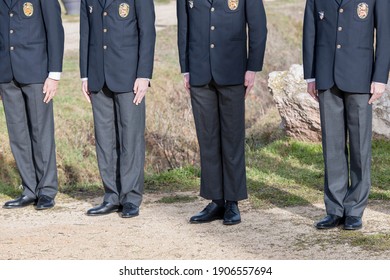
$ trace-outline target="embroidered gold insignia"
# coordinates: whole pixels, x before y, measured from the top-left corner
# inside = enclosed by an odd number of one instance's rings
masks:
[[[119,13],[120,17],[125,18],[129,15],[130,10],[130,6],[126,3],[121,3],[119,6]]]
[[[229,9],[233,11],[237,9],[239,4],[239,0],[228,0],[228,5]]]
[[[32,16],[34,12],[34,8],[32,3],[28,2],[27,2],[23,4],[23,11],[25,16],[30,17]]]
[[[363,3],[359,3],[357,7],[357,14],[360,19],[365,19],[368,15],[369,11],[369,7],[367,3],[361,2]]]

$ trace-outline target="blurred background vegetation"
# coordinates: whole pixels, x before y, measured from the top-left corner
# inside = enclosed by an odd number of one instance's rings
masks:
[[[301,35],[304,0],[267,0],[265,4],[268,22],[268,40],[263,72],[258,74],[255,88],[246,101],[246,145],[248,185],[252,206],[261,207],[306,205],[321,202],[323,198],[323,165],[321,143],[306,143],[286,138],[279,126],[280,118],[266,86],[269,72],[288,69],[291,64],[301,63]],[[172,192],[188,190],[198,190],[200,176],[198,149],[189,97],[183,88],[178,62],[176,39],[176,27],[172,26],[158,32],[155,59],[155,67],[151,90],[147,95],[147,121],[146,138],[147,144],[146,167],[146,192]],[[55,112],[57,155],[57,161],[61,192],[77,198],[82,198],[102,195],[103,191],[97,166],[91,108],[81,95],[78,65],[78,51],[67,51],[65,55],[63,77],[60,84],[60,90],[55,99]],[[9,146],[3,108],[0,107],[0,196],[12,197],[20,193],[20,179]],[[373,188],[370,198],[378,200],[390,200],[390,142],[383,140],[375,140],[373,147]],[[64,15],[64,22],[76,22],[78,17]],[[159,0],[156,2],[169,2],[169,0]]]

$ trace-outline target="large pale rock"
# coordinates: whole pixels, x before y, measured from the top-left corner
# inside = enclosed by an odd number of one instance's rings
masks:
[[[307,85],[303,78],[303,69],[301,65],[292,65],[288,71],[279,71],[270,73],[268,83],[269,88],[279,111],[282,120],[282,124],[288,136],[301,140],[317,141],[321,141],[321,133],[319,111],[318,103],[306,92]],[[374,105],[373,129],[374,135],[384,137],[390,139],[390,84],[387,84],[387,91],[381,100]]]

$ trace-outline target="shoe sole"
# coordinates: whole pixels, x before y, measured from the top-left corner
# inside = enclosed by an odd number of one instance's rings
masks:
[[[30,203],[32,204],[29,204],[21,206],[5,206],[4,204],[2,208],[5,209],[13,209],[24,208],[29,206],[34,205],[34,203]]]
[[[94,213],[92,214],[86,213],[87,216],[101,216],[108,215],[113,213],[117,213],[121,211],[119,210],[120,209],[104,213]]]
[[[333,229],[338,227],[341,225],[337,225],[332,227],[327,227],[315,226],[316,229],[321,230]]]
[[[349,230],[350,231],[354,230],[358,230],[362,229],[362,225],[358,227],[348,227],[344,226],[344,230]]]
[[[131,218],[139,216],[139,212],[138,214],[132,215],[123,215],[122,213],[121,218]]]
[[[55,207],[53,206],[55,205],[49,207],[45,207],[37,208],[39,207],[35,207],[34,206],[35,210],[39,211],[43,210],[47,210]]]
[[[223,225],[231,226],[229,225],[236,225],[240,223],[241,223],[241,219],[240,221],[229,222],[225,222],[224,220]]]
[[[221,220],[224,218],[220,217],[222,218],[216,218],[211,220],[201,221],[191,221],[190,219],[189,223],[192,224],[200,224],[209,223],[217,220]]]

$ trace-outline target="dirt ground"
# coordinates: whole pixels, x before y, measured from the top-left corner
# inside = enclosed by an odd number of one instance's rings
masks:
[[[334,229],[326,231],[317,231],[312,224],[324,215],[323,204],[301,207],[277,208],[260,210],[252,209],[247,201],[240,204],[243,222],[236,226],[224,226],[221,221],[198,225],[188,224],[188,218],[202,209],[208,203],[201,199],[188,203],[166,204],[156,203],[159,199],[168,194],[146,194],[141,209],[140,216],[130,219],[122,219],[116,214],[98,217],[89,217],[84,214],[86,210],[102,202],[100,198],[78,200],[63,194],[58,194],[56,207],[50,210],[38,212],[32,207],[10,210],[0,208],[0,260],[12,259],[16,260],[31,259],[63,259],[68,260],[79,259],[106,260],[137,259],[150,260],[163,259],[167,260],[176,259],[351,259],[390,259],[390,251],[382,251],[366,250],[361,247],[353,246],[343,237],[343,229]],[[360,231],[365,235],[390,232],[390,202],[381,202],[380,204],[370,203],[364,217],[364,228]],[[175,2],[168,5],[156,5],[157,27],[161,28],[176,23]],[[66,39],[66,50],[78,50],[78,23],[65,21]],[[185,193],[181,195],[197,196],[197,193]],[[1,206],[6,199],[0,199]]]
[[[139,217],[128,219],[120,218],[117,213],[98,217],[85,216],[85,210],[101,202],[101,198],[78,200],[60,193],[55,209],[38,212],[31,207],[11,210],[0,209],[1,230],[0,259],[12,259],[16,260],[31,259],[63,259],[68,260],[79,259],[106,260],[139,259],[143,260],[202,259],[339,259],[389,259],[390,251],[373,251],[351,246],[348,242],[337,240],[344,231],[340,228],[324,231],[317,231],[312,224],[325,213],[321,204],[303,207],[277,208],[262,210],[251,209],[248,202],[241,203],[242,223],[235,226],[224,226],[221,221],[198,225],[188,224],[188,218],[204,207],[207,202],[200,199],[190,203],[165,204],[157,203],[160,198],[168,195],[146,194]],[[364,218],[365,226],[361,232],[365,234],[380,233],[388,233],[390,228],[390,202],[379,204],[370,204]],[[197,193],[184,193],[196,197]]]

